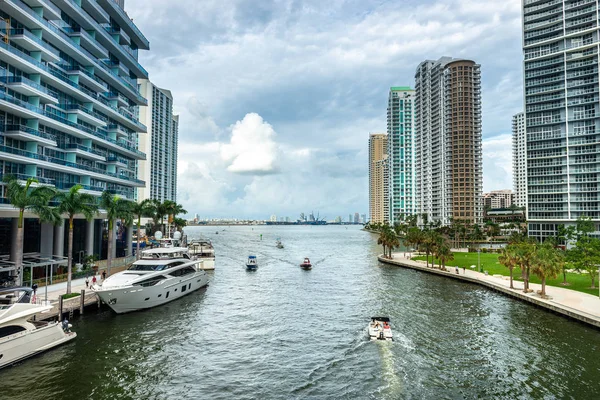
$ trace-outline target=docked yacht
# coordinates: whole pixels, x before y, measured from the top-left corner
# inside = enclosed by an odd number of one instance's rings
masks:
[[[69,341],[77,337],[76,333],[70,331],[70,326],[66,320],[62,323],[56,322],[34,321],[34,316],[39,313],[47,312],[52,309],[52,305],[44,305],[34,299],[32,288],[19,287],[15,288],[1,288],[0,293],[0,369]]]
[[[213,246],[211,242],[207,240],[199,239],[201,240],[194,240],[188,245],[190,258],[199,259],[203,261],[201,268],[205,270],[215,270],[215,251]]]
[[[124,313],[154,307],[172,301],[207,285],[208,281],[208,275],[202,268],[202,260],[191,260],[186,247],[165,247],[142,251],[140,260],[136,261],[126,270],[110,276],[99,285],[93,285],[92,290],[117,313]]]
[[[368,327],[368,332],[371,340],[383,340],[392,341],[393,339],[390,323],[390,319],[387,317],[372,317],[371,322]]]

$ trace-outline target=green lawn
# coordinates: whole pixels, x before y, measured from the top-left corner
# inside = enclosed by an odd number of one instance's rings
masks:
[[[596,289],[590,289],[591,285],[591,279],[587,273],[578,274],[572,273],[567,273],[567,282],[571,285],[565,286],[562,285],[563,277],[561,273],[556,279],[551,279],[547,280],[547,285],[552,286],[556,286],[570,289],[594,295],[599,295],[598,282],[596,278]],[[480,253],[480,263],[484,271],[488,271],[488,274],[493,275],[497,274],[502,275],[509,276],[509,270],[497,261],[500,254],[492,253]],[[453,253],[455,258],[454,260],[447,263],[447,266],[457,266],[461,268],[465,267],[469,269],[473,264],[477,267],[473,270],[477,270],[478,260],[478,253]],[[521,269],[515,268],[513,272],[513,278],[517,281],[521,281]],[[531,273],[530,281],[533,283],[541,283],[540,279]],[[412,257],[415,260],[421,260],[425,261],[425,256]],[[438,264],[437,259],[434,263]]]

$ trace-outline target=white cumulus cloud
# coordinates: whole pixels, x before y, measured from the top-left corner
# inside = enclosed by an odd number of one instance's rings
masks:
[[[222,145],[220,153],[223,160],[228,163],[227,170],[234,173],[263,175],[277,172],[276,166],[277,152],[277,145],[273,139],[276,135],[275,131],[271,125],[263,120],[261,116],[255,113],[249,113],[242,120],[235,123],[231,128],[232,132],[230,143]]]

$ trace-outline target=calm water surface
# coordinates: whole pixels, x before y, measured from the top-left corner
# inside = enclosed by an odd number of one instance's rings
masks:
[[[91,313],[73,323],[78,335],[76,341],[0,372],[2,399],[178,399],[187,399],[404,398],[600,398],[600,332],[479,287],[378,263],[376,237],[355,227],[326,226],[320,227],[188,227],[188,236],[212,238],[218,258],[210,286],[175,302],[150,310],[120,316],[108,311]],[[368,342],[365,331],[370,315],[390,315],[396,342]],[[258,256],[259,270],[247,273],[244,264],[249,253]],[[314,263],[313,271],[303,271],[297,266],[308,255]],[[276,249],[275,238],[281,238],[286,248]]]

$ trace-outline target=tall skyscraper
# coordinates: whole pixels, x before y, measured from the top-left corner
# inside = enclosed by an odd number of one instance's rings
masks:
[[[527,156],[526,145],[525,116],[523,112],[513,115],[512,128],[512,149],[513,153],[512,157],[513,165],[513,180],[515,204],[520,207],[525,207],[527,204]]]
[[[369,139],[369,205],[370,221],[374,223],[382,223],[389,220],[389,208],[388,203],[389,199],[388,188],[388,169],[387,165],[388,161],[387,151],[388,145],[388,136],[385,134],[370,134]],[[357,212],[355,219],[359,216]]]
[[[147,134],[140,134],[139,148],[147,154],[147,159],[139,162],[139,173],[146,182],[145,187],[138,189],[138,200],[155,199],[161,201],[169,200],[176,201],[177,187],[178,129],[179,117],[173,114],[173,96],[169,90],[158,88],[148,80],[144,79],[139,81],[140,92],[148,99],[148,107],[140,107],[140,118],[149,128]]]
[[[106,190],[126,199],[135,200],[137,188],[145,185],[137,176],[137,163],[147,156],[137,148],[138,135],[148,129],[138,118],[138,107],[147,105],[147,101],[138,90],[137,79],[148,79],[148,73],[138,62],[138,51],[149,49],[149,42],[118,3],[112,0],[82,1],[0,1],[0,145],[0,172],[24,180],[30,177],[60,190],[66,190],[77,184],[82,185],[83,191],[98,197]],[[80,251],[105,257],[103,242],[103,216],[87,223],[82,217],[76,220],[74,226],[74,254]],[[64,224],[57,227],[42,223],[38,231],[41,239],[31,238],[29,250],[44,254],[65,255]],[[10,219],[7,227],[3,224],[18,213],[6,206],[0,213],[0,232],[10,232]],[[125,236],[114,248],[118,256],[132,251]],[[3,246],[12,246],[0,236],[0,253],[5,253]]]
[[[525,108],[527,143],[527,212],[529,224],[529,234],[541,240],[556,233],[560,224],[572,224],[581,216],[591,217],[597,224],[600,220],[600,198],[598,194],[600,171],[599,148],[596,143],[600,141],[600,114],[598,72],[598,44],[600,32],[598,21],[599,0],[535,1],[525,0],[523,4],[523,33]]]
[[[359,218],[359,214],[357,211],[354,215],[354,223],[357,224],[360,222],[359,220],[360,216]]]
[[[415,131],[417,197],[418,215],[426,214],[429,222],[438,221],[447,226],[452,219],[466,221],[470,223],[481,223],[483,215],[482,198],[482,186],[481,87],[480,66],[473,61],[443,57],[436,61],[426,60],[419,65],[416,72]]]
[[[415,171],[414,166],[415,162],[414,139],[414,108],[415,92],[409,87],[392,87],[389,93],[387,113],[388,150],[389,204],[389,218],[391,223],[398,221],[402,215],[413,215],[415,211]]]

